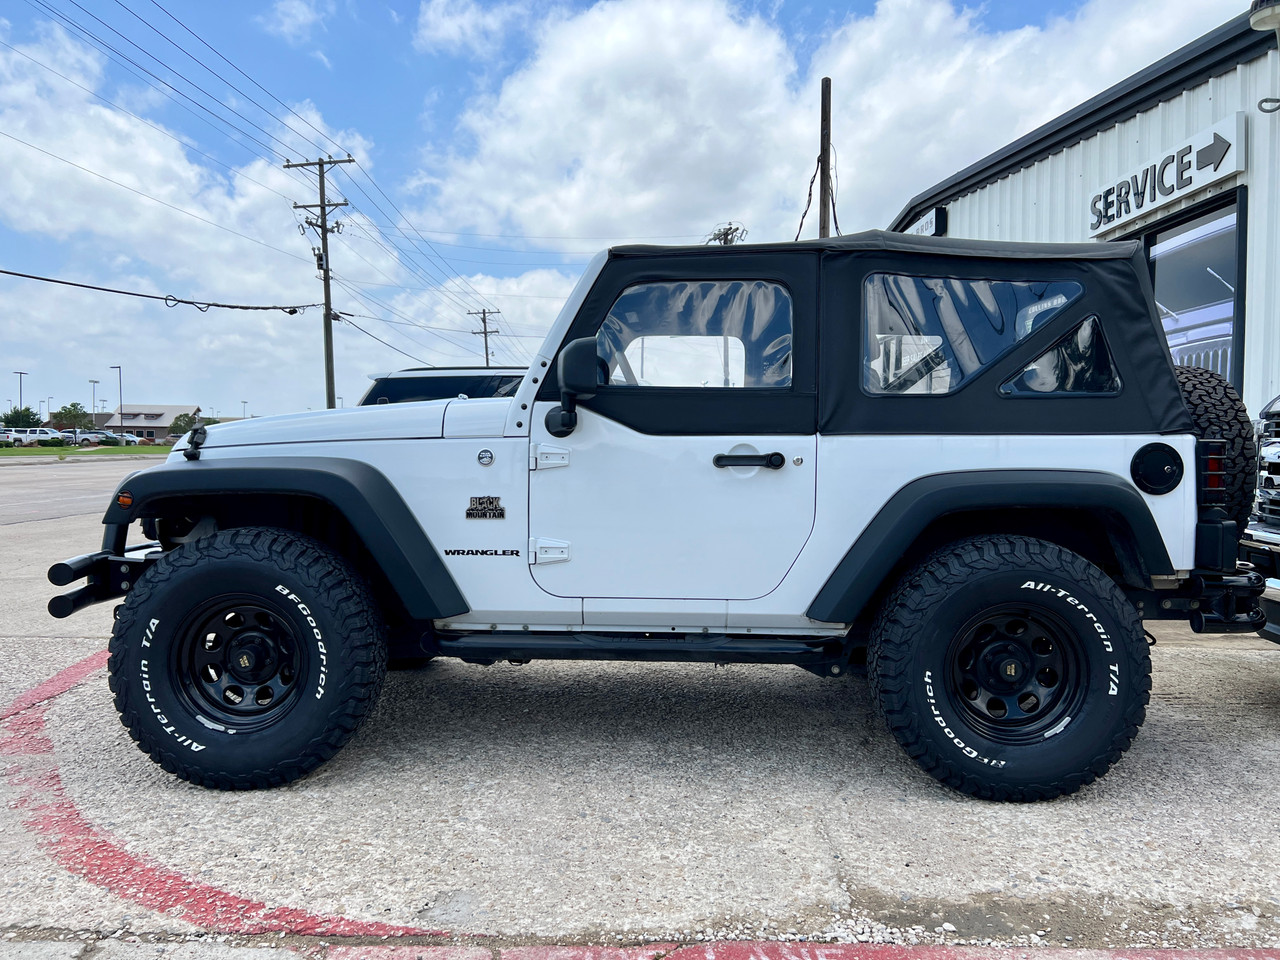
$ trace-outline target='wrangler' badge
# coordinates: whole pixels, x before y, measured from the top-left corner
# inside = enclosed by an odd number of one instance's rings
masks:
[[[483,496],[470,498],[470,506],[467,510],[465,515],[467,519],[505,519],[505,509],[501,506],[500,497]]]

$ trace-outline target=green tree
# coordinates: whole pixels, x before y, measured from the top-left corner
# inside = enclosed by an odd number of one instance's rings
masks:
[[[41,422],[36,412],[28,406],[19,408],[15,406],[1,416],[0,420],[8,427],[35,427],[40,426]]]
[[[63,407],[51,414],[50,419],[53,425],[58,429],[88,430],[93,428],[93,417],[79,402],[74,402]]]
[[[176,416],[173,420],[169,432],[174,435],[184,435],[195,427],[197,422],[196,415],[184,413]]]

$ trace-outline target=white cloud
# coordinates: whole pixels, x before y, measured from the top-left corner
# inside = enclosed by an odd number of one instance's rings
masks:
[[[60,242],[58,256],[34,270],[7,257],[6,267],[75,281],[154,294],[233,303],[290,304],[318,302],[321,292],[307,241],[300,237],[289,199],[314,203],[314,179],[259,158],[238,167],[239,177],[205,166],[165,133],[110,108],[17,53],[0,50],[0,130],[42,149],[43,153],[0,136],[0,162],[8,172],[0,181],[0,223],[15,239],[11,251],[52,238]],[[114,403],[115,389],[107,390],[108,364],[123,363],[126,400],[200,404],[207,410],[245,397],[258,414],[323,406],[320,310],[290,316],[280,312],[199,311],[12,278],[0,278],[0,344],[14,368],[33,372],[26,385],[35,395],[88,402],[88,379],[102,379],[99,395]],[[91,88],[101,83],[103,63],[58,29],[49,27],[39,39],[18,49]],[[387,350],[371,339],[346,339],[338,361],[340,392],[354,403],[367,385],[364,373],[388,366]],[[405,281],[406,271],[380,247],[343,265],[351,280]],[[313,106],[296,108],[307,121],[344,143],[368,166],[368,144],[352,131],[331,131]],[[102,173],[137,192],[115,186],[70,165],[57,157]],[[279,128],[275,134],[296,148],[295,158],[308,154],[292,133]],[[262,240],[260,245],[209,224]],[[462,328],[469,318],[454,316],[451,322]],[[334,306],[349,308],[340,293]],[[205,224],[172,208],[196,214]]]
[[[725,219],[743,221],[754,240],[787,239],[794,235],[818,148],[819,78],[831,75],[834,89],[833,137],[838,149],[843,229],[885,226],[910,197],[1239,13],[1236,0],[1090,0],[1075,15],[1038,28],[993,33],[947,0],[880,0],[871,16],[845,19],[818,47],[806,69],[798,68],[782,28],[724,0],[608,0],[570,17],[555,12],[533,34],[537,42],[530,59],[492,94],[478,95],[465,112],[453,151],[429,154],[419,183],[432,198],[431,213],[467,229],[502,224],[503,232],[579,236],[703,235]]]
[[[527,26],[534,48],[520,68],[468,104],[453,144],[428,151],[419,181],[425,212],[413,221],[478,233],[581,237],[699,237],[730,218],[746,225],[754,242],[793,236],[816,153],[819,79],[833,76],[843,228],[883,226],[911,196],[1240,12],[1238,0],[1091,0],[1075,15],[1041,28],[991,34],[943,0],[881,0],[872,16],[841,22],[802,65],[779,26],[725,0],[604,0],[577,14],[555,12]],[[22,261],[27,247],[58,250],[41,272],[108,286],[227,302],[304,303],[320,299],[308,239],[300,238],[289,200],[314,203],[313,180],[263,159],[241,161],[238,178],[210,164],[164,134],[105,105],[12,52],[0,49],[0,130],[280,250],[276,252],[208,226],[0,137],[0,230],[17,237],[11,260]],[[238,409],[242,396],[258,414],[322,406],[320,311],[299,315],[192,311],[0,277],[0,342],[11,369],[31,370],[30,395],[87,401],[88,378],[104,379],[107,364],[124,362],[126,398]],[[347,209],[351,227],[333,243],[334,268],[355,293],[336,287],[336,309],[399,320],[355,322],[429,363],[477,361],[471,295],[439,291],[424,251],[407,261],[359,235],[376,229]],[[467,276],[467,283],[501,307],[498,360],[520,361],[555,315],[572,282],[569,270],[534,270],[517,277]],[[338,330],[338,393],[354,404],[372,372],[412,363],[342,323]],[[518,21],[456,1],[441,6],[430,42],[472,51]],[[50,28],[23,49],[93,90],[104,88],[104,62],[58,29]],[[318,28],[330,4],[298,3],[295,36]],[[330,131],[368,166],[371,145],[355,131]],[[151,95],[128,88],[111,94],[147,116]],[[296,160],[316,151],[285,129],[274,129]],[[329,128],[314,105],[298,111],[322,131]],[[570,240],[561,249],[579,251],[597,241]]]
[[[257,19],[267,32],[282,38],[292,45],[298,45],[308,42],[316,29],[323,28],[325,19],[334,12],[333,0],[275,0],[268,12]]]
[[[515,3],[501,3],[494,5],[483,5],[475,0],[422,0],[413,42],[416,48],[423,51],[468,52],[479,57],[500,45],[505,32],[526,17],[525,8]]]

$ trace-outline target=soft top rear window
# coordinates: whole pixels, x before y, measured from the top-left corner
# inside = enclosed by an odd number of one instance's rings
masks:
[[[937,395],[950,394],[1084,294],[1083,285],[1073,281],[1011,281],[924,277],[879,273],[868,276],[865,283],[864,390],[872,395]]]

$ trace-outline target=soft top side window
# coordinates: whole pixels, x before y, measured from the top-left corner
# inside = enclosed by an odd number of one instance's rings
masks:
[[[1122,386],[1098,316],[1089,316],[1015,376],[1005,381],[1000,388],[1001,396],[1040,397],[1074,395],[1117,395]]]
[[[791,386],[793,315],[791,295],[778,283],[753,280],[702,280],[642,283],[629,286],[618,296],[597,334],[597,352],[608,374],[602,385],[635,387],[784,388]]]
[[[866,278],[863,388],[872,395],[940,395],[952,393],[1085,293],[1082,284],[1072,281],[1010,281],[907,276],[879,273]]]

